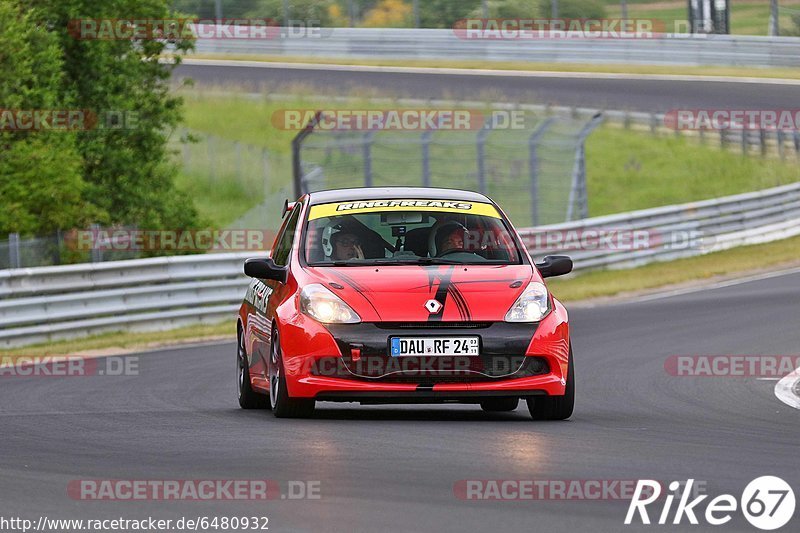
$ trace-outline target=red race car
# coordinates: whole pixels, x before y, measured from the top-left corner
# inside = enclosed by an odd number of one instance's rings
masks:
[[[315,191],[286,206],[283,223],[269,256],[246,260],[244,270],[252,279],[238,316],[238,374],[239,402],[242,408],[271,408],[276,417],[310,417],[317,401],[376,403],[473,403],[488,411],[513,411],[524,398],[533,419],[566,419],[573,413],[575,381],[567,311],[548,291],[542,278],[570,273],[573,262],[566,256],[550,256],[535,265],[508,219],[493,201],[479,193],[445,189],[392,187]]]

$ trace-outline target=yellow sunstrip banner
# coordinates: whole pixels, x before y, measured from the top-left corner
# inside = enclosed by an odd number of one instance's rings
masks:
[[[444,212],[470,214],[501,218],[496,208],[492,204],[460,201],[413,199],[383,199],[379,200],[373,200],[333,203],[316,205],[311,207],[308,220],[352,214],[394,211],[417,211]]]

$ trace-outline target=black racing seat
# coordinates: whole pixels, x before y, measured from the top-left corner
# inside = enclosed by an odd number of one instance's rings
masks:
[[[427,257],[429,253],[428,241],[431,227],[424,227],[410,230],[405,234],[404,248],[406,251],[410,251],[421,257]]]

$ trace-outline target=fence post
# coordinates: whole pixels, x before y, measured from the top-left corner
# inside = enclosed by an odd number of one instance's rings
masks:
[[[55,246],[53,256],[53,265],[61,265],[61,249],[63,245],[63,236],[62,231],[60,228],[56,230],[55,239]]]
[[[486,194],[486,179],[485,156],[485,146],[486,140],[494,125],[492,119],[485,123],[483,127],[478,132],[476,139],[476,158],[478,174],[478,191],[483,194]]]
[[[430,145],[433,133],[433,130],[427,130],[422,133],[421,139],[422,147],[422,185],[425,187],[430,187],[431,183],[430,170]]]
[[[314,116],[308,123],[303,130],[298,133],[293,139],[291,144],[292,148],[292,157],[293,179],[295,198],[298,198],[306,192],[303,188],[301,151],[302,145],[306,137],[312,133],[315,127],[319,122],[322,112],[318,110]]]
[[[785,139],[785,133],[782,129],[778,128],[776,131],[776,139],[778,151],[780,159],[785,159],[785,149],[784,145]]]
[[[793,133],[793,140],[796,154],[800,154],[800,131],[798,130],[794,130]]]
[[[720,146],[721,148],[725,148],[727,139],[726,138],[726,131],[724,128],[720,128],[719,133],[720,131]]]
[[[99,224],[94,223],[89,226],[91,233],[94,237],[92,240],[93,244],[90,254],[92,263],[103,262],[103,256],[101,247],[97,245],[99,245],[99,241],[98,237],[100,228]]]
[[[235,160],[235,172],[237,180],[240,182],[242,181],[242,172],[241,149],[241,144],[238,140],[234,142]]]
[[[269,156],[268,152],[265,148],[261,152],[262,166],[263,176],[264,190],[264,194],[265,200],[268,194],[269,186],[268,188],[269,180]]]
[[[207,138],[207,152],[209,160],[208,169],[209,167],[211,181],[216,181],[215,158],[214,136],[210,135]]]
[[[572,183],[569,196],[569,201],[567,211],[567,221],[573,220],[574,215],[575,203],[578,207],[578,217],[582,219],[588,217],[588,201],[586,179],[585,152],[585,142],[586,138],[603,120],[602,112],[598,112],[592,118],[583,128],[577,137],[577,145],[573,170]]]
[[[182,144],[183,164],[183,168],[188,170],[190,161],[191,161],[190,144],[188,137],[188,133],[186,130],[182,130],[182,133],[180,137]]]
[[[759,131],[759,135],[760,149],[762,157],[766,155],[767,151],[766,135],[766,131],[762,128]]]
[[[741,148],[742,154],[747,154],[749,146],[748,147],[749,139],[749,131],[744,127],[741,131]]]
[[[531,222],[534,227],[539,224],[539,166],[537,149],[540,138],[553,123],[555,121],[555,117],[549,117],[542,122],[533,132],[529,138],[529,164],[530,184],[531,206]]]
[[[9,268],[21,268],[20,243],[19,233],[12,233],[8,235],[9,257]]]
[[[363,139],[363,148],[362,146],[364,162],[364,187],[372,187],[373,183],[371,150],[373,140],[377,130],[372,130],[365,133]]]

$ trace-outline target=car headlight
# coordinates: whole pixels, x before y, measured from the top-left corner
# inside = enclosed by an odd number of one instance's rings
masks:
[[[505,322],[538,322],[547,316],[550,310],[549,296],[546,287],[541,282],[531,282],[511,307],[505,317]]]
[[[318,284],[312,284],[303,288],[300,295],[300,311],[323,323],[359,323],[361,320],[358,314],[354,311],[340,298],[322,285]]]

